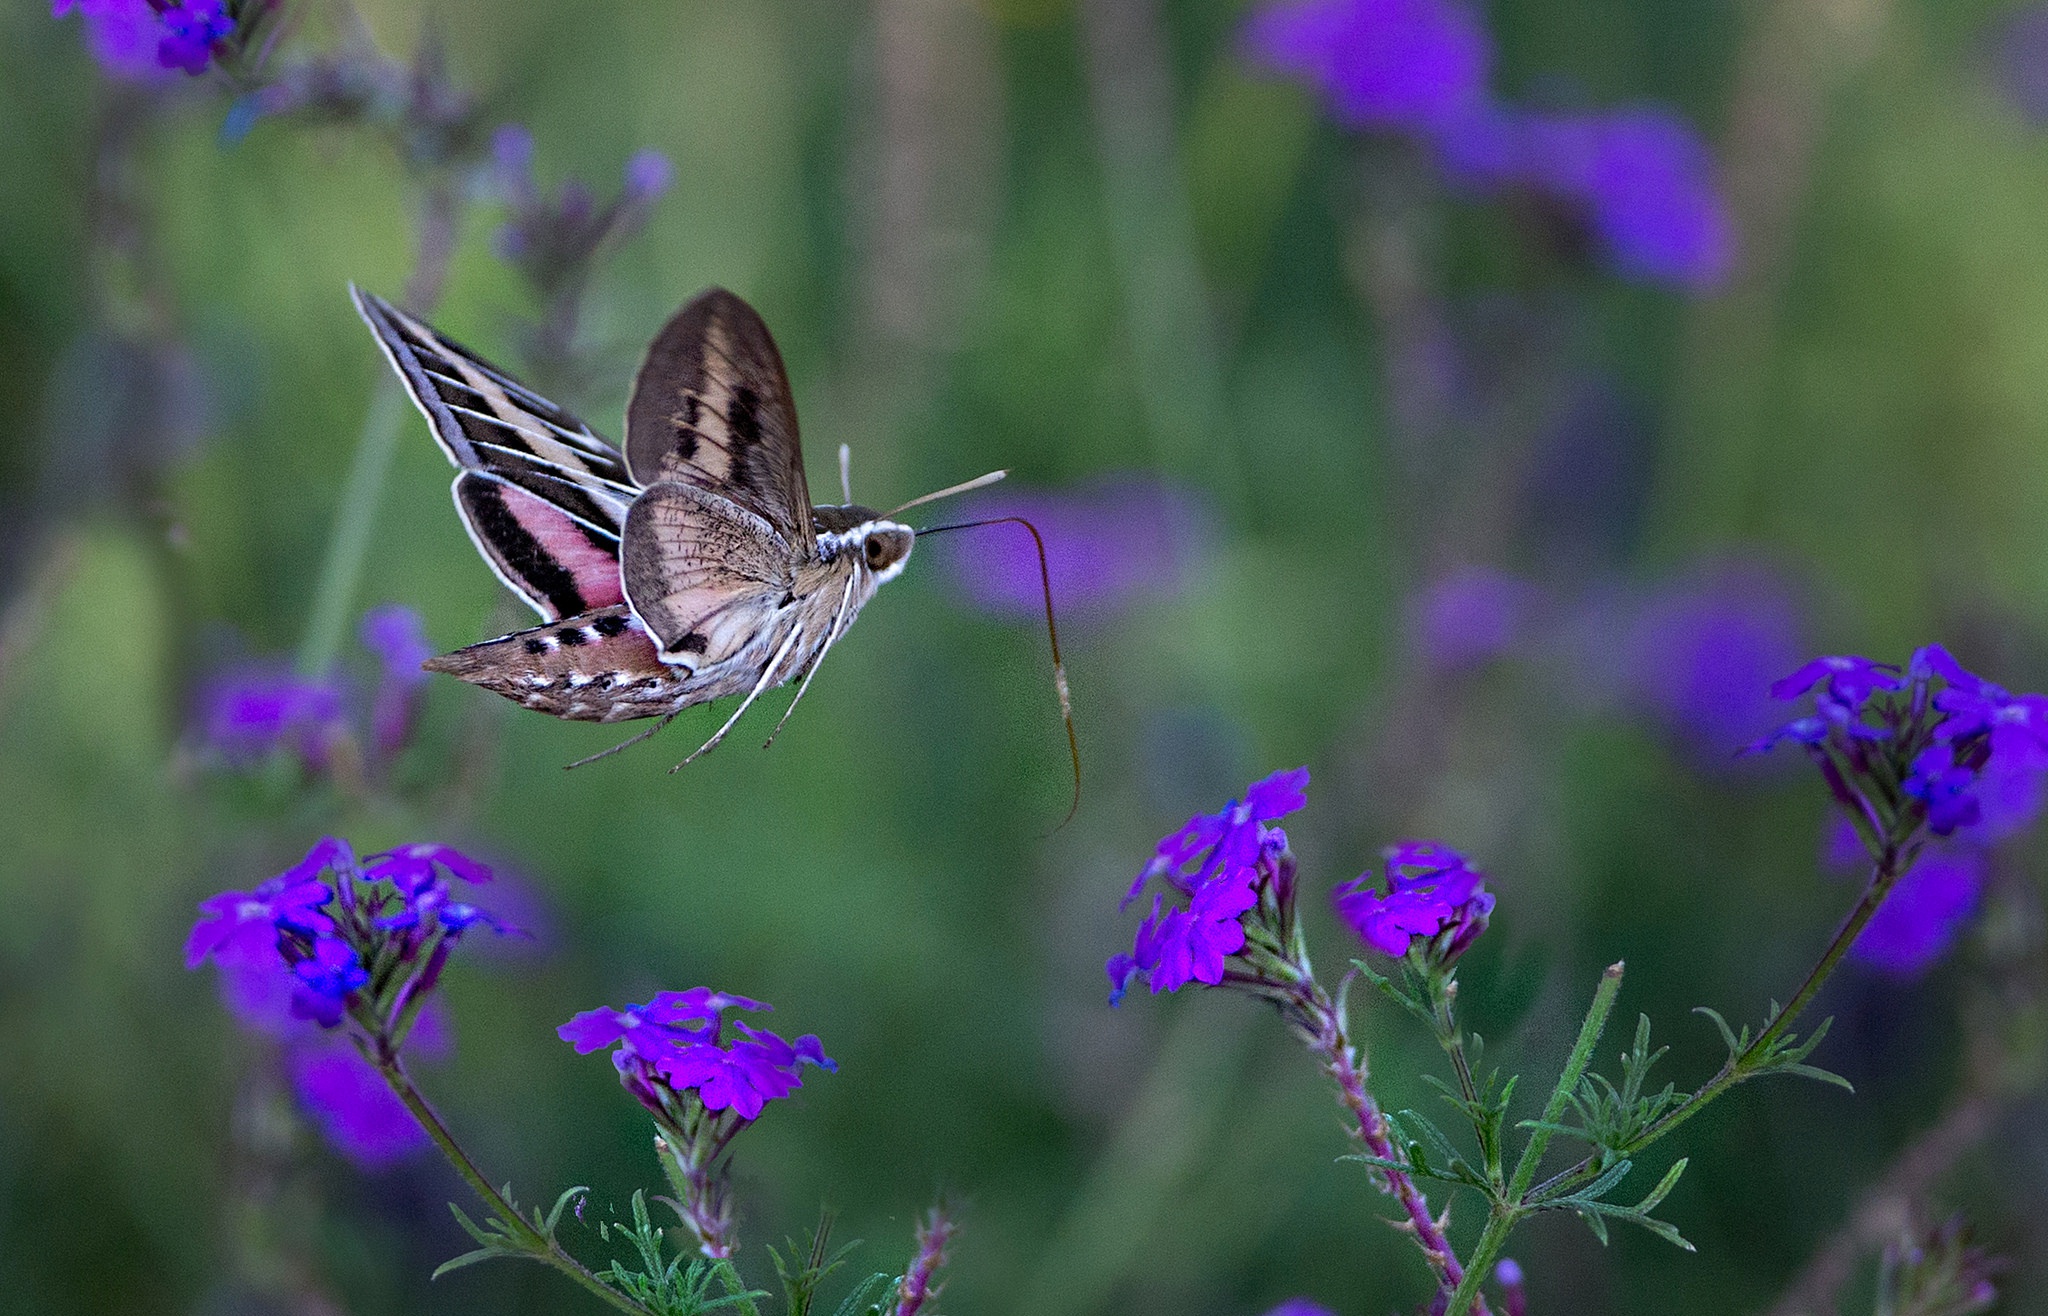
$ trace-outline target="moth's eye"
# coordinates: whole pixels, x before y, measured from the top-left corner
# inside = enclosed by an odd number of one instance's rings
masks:
[[[867,565],[871,570],[881,570],[889,563],[890,557],[886,544],[881,536],[871,536],[865,542],[865,557]]]

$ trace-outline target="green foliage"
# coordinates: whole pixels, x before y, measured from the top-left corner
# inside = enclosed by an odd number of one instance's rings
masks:
[[[608,1241],[615,1233],[631,1243],[639,1261],[636,1269],[617,1259],[597,1276],[656,1316],[698,1316],[702,1313],[728,1310],[740,1316],[759,1316],[758,1299],[768,1296],[765,1290],[749,1290],[728,1260],[693,1257],[680,1250],[669,1256],[663,1231],[652,1224],[644,1192],[636,1191],[632,1197],[632,1224],[601,1223],[599,1234]],[[721,1292],[714,1296],[714,1283]]]
[[[832,1212],[823,1212],[798,1263],[798,1247],[790,1241],[788,1258],[772,1245],[768,1249],[785,1294],[784,1316],[810,1316],[818,1289],[825,1277],[842,1266],[849,1255],[861,1245],[857,1240],[829,1250],[829,1237],[834,1221]],[[866,1316],[882,1311],[884,1305],[875,1295],[889,1293],[893,1280],[886,1272],[877,1272],[862,1278],[836,1308],[835,1316]]]
[[[450,1203],[450,1209],[461,1227],[482,1246],[442,1263],[432,1274],[436,1280],[444,1274],[485,1260],[502,1257],[540,1259],[558,1247],[556,1231],[563,1212],[574,1199],[589,1192],[587,1187],[578,1185],[563,1191],[545,1214],[536,1206],[530,1213],[532,1232],[518,1230],[494,1216],[487,1216],[481,1224],[475,1221],[456,1204]],[[509,1184],[499,1189],[502,1200],[518,1214],[518,1209]],[[529,1218],[521,1212],[521,1220]]]
[[[1728,1065],[1737,1080],[1769,1074],[1791,1074],[1833,1084],[1853,1093],[1854,1087],[1845,1077],[1803,1062],[1825,1038],[1832,1024],[1832,1018],[1824,1020],[1807,1039],[1801,1040],[1788,1029],[1774,1034],[1770,1030],[1780,1017],[1780,1008],[1775,1000],[1768,1011],[1764,1029],[1754,1041],[1746,1024],[1738,1033],[1719,1012],[1706,1007],[1696,1007],[1695,1012],[1706,1016],[1714,1023],[1729,1051]]]

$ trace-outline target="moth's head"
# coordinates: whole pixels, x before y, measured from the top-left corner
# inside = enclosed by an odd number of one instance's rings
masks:
[[[892,579],[901,572],[912,551],[916,532],[863,506],[813,508],[819,529],[818,543],[821,555],[830,561],[843,553],[855,554],[860,565],[872,575],[877,585]]]
[[[894,578],[902,570],[910,555],[914,544],[914,531],[901,524],[879,519],[863,527],[866,532],[860,548],[864,565],[875,577],[878,584]]]

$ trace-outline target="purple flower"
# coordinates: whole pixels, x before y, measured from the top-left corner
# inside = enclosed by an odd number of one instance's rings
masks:
[[[791,1044],[774,1033],[734,1022],[737,1037],[722,1041],[723,1010],[769,1010],[761,1002],[701,987],[660,993],[645,1005],[584,1011],[557,1028],[558,1036],[583,1054],[616,1045],[613,1058],[624,1086],[659,1116],[667,1116],[660,1084],[675,1092],[694,1092],[707,1111],[731,1111],[743,1121],[756,1119],[767,1102],[785,1096],[801,1086],[800,1069],[805,1063],[836,1071],[815,1035],[804,1035]]]
[[[699,987],[683,991],[663,991],[645,1005],[630,1005],[622,1009],[601,1008],[580,1013],[558,1028],[558,1036],[582,1055],[617,1043],[650,1059],[685,1043],[715,1040],[723,1010],[765,1011],[773,1008],[751,999]]]
[[[1791,665],[1800,651],[1798,605],[1780,577],[1756,565],[1731,562],[1708,566],[1656,592],[1628,625],[1625,641],[1627,686],[1646,711],[1700,751],[1703,762],[1725,764],[1730,754],[1764,734],[1778,712],[1764,690],[1771,678]]]
[[[1897,883],[1852,947],[1854,956],[1887,972],[1903,976],[1919,975],[1940,959],[1962,927],[1975,912],[1987,874],[1987,859],[1980,850],[1946,847],[1929,848]]]
[[[2034,5],[2015,12],[1994,35],[1994,72],[2005,93],[2026,119],[2036,128],[2048,123],[2048,6]]]
[[[1537,599],[1536,588],[1520,578],[1490,567],[1468,567],[1436,579],[1416,598],[1410,610],[1411,646],[1432,666],[1443,671],[1476,667],[1506,653],[1524,635]]]
[[[667,155],[657,150],[647,149],[635,153],[627,162],[624,173],[624,196],[637,203],[650,203],[665,193],[673,183],[674,167]]]
[[[291,1007],[294,1016],[313,1020],[325,1027],[335,1027],[345,1015],[349,996],[368,983],[370,977],[353,947],[339,938],[324,935],[314,938],[309,954],[293,964],[292,969],[298,981]]]
[[[1970,828],[1979,843],[1999,838],[2030,821],[2040,802],[2043,775],[2048,773],[2048,697],[2015,695],[1963,668],[1946,650],[1935,644],[1916,651],[1904,670],[1854,655],[1815,659],[1771,687],[1781,699],[1813,698],[1813,714],[1794,719],[1750,749],[1762,752],[1789,738],[1802,744],[1844,809],[1862,818],[1869,831],[1902,843],[1892,820],[1946,837]],[[1992,815],[1984,811],[1987,797],[1995,803]]]
[[[1323,93],[1338,121],[1348,126],[1387,129],[1425,129],[1460,116],[1483,102],[1493,56],[1492,42],[1475,12],[1454,0],[1286,0],[1255,12],[1246,28],[1245,39],[1250,58],[1270,69],[1296,77]]]
[[[1125,476],[1099,480],[1058,492],[1021,490],[973,502],[963,521],[1016,516],[1034,523],[1043,537],[1055,605],[1084,617],[1104,617],[1148,599],[1170,597],[1187,583],[1204,553],[1211,517],[1192,493],[1147,478]],[[1043,584],[1035,542],[1023,527],[1001,524],[982,533],[972,547],[957,552],[951,559],[953,578],[972,604],[993,613],[1022,618],[1043,615]]]
[[[1384,893],[1373,886],[1370,872],[1334,890],[1333,899],[1342,918],[1368,946],[1394,958],[1405,955],[1417,939],[1430,943],[1432,954],[1440,964],[1456,959],[1485,928],[1495,899],[1484,887],[1485,876],[1456,851],[1437,841],[1407,841],[1386,852],[1387,884]]]
[[[1201,886],[1219,875],[1246,874],[1259,856],[1267,831],[1263,824],[1275,821],[1304,806],[1308,771],[1307,767],[1277,772],[1249,786],[1242,802],[1233,799],[1218,813],[1195,816],[1160,842],[1153,857],[1142,869],[1119,906],[1125,909],[1138,898],[1146,884],[1156,877],[1165,880],[1184,895],[1192,896]]]
[[[331,681],[302,677],[281,669],[253,665],[214,682],[203,698],[203,733],[207,743],[233,764],[249,764],[283,748],[296,754],[308,768],[318,771],[326,765],[334,741],[346,735],[341,689]]]
[[[382,1169],[429,1146],[428,1137],[374,1067],[349,1043],[306,1044],[293,1049],[289,1060],[293,1086],[305,1111],[330,1143],[364,1169]]]
[[[1828,693],[1836,700],[1852,705],[1861,703],[1878,691],[1894,691],[1902,688],[1906,682],[1896,665],[1880,663],[1859,655],[1818,657],[1770,685],[1769,692],[1774,699],[1792,700],[1808,693],[1824,682],[1828,684]]]
[[[1267,1312],[1264,1316],[1337,1316],[1333,1311],[1304,1297],[1287,1300]]]
[[[800,1066],[809,1063],[834,1072],[837,1064],[824,1055],[820,1041],[813,1035],[805,1035],[792,1044],[773,1033],[736,1023],[735,1028],[742,1035],[723,1048],[712,1042],[696,1042],[664,1055],[654,1064],[675,1091],[695,1091],[708,1111],[732,1110],[740,1119],[751,1121],[759,1116],[767,1101],[781,1098],[801,1087]]]
[[[164,67],[178,69],[195,76],[205,71],[215,51],[216,44],[233,34],[236,25],[219,0],[184,0],[160,10],[159,18],[165,33],[158,46],[157,59]]]
[[[1191,981],[1217,986],[1225,980],[1225,960],[1247,946],[1245,917],[1260,907],[1266,891],[1291,911],[1293,866],[1283,829],[1266,825],[1304,806],[1308,771],[1305,767],[1273,774],[1249,787],[1242,802],[1233,800],[1218,813],[1196,816],[1162,841],[1119,906],[1126,910],[1154,877],[1163,880],[1187,905],[1169,904],[1167,893],[1158,894],[1136,934],[1131,952],[1114,956],[1104,965],[1111,982],[1110,1004],[1119,1004],[1135,977],[1145,976],[1153,992],[1173,991]]]
[[[167,81],[172,72],[156,59],[165,28],[147,0],[55,0],[52,6],[52,17],[62,18],[75,9],[82,15],[87,46],[96,62],[110,75],[129,82],[152,83]]]
[[[199,906],[203,915],[190,932],[185,948],[186,968],[193,969],[210,956],[223,966],[246,964],[281,965],[277,944],[281,927],[318,935],[331,932],[335,924],[322,910],[334,896],[331,889],[305,868],[314,856],[346,852],[345,843],[324,837],[307,860],[249,892],[226,891],[204,900]]]

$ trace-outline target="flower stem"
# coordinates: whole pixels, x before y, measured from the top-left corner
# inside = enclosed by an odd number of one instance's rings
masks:
[[[372,536],[375,514],[394,453],[404,406],[396,378],[387,371],[378,381],[357,440],[356,449],[336,511],[297,664],[303,675],[324,675],[339,652]]]
[[[1756,1074],[1756,1066],[1816,996],[1899,879],[1911,868],[1912,857],[1900,846],[1888,845],[1856,905],[1848,912],[1831,941],[1790,1001],[1774,1015],[1760,1034],[1738,1054],[1731,1056],[1710,1080],[1655,1121],[1627,1145],[1613,1149],[1617,1155],[1632,1156],[1677,1128],[1726,1091]],[[1546,1197],[1589,1181],[1600,1172],[1589,1156],[1537,1187],[1534,1195]]]
[[[1763,1054],[1791,1024],[1819,991],[1910,864],[1904,861],[1897,846],[1887,846],[1858,902],[1845,917],[1832,941],[1793,997],[1741,1055],[1737,1065],[1747,1065]]]
[[[1366,1086],[1366,1075],[1346,1034],[1344,1021],[1320,985],[1308,978],[1302,990],[1301,1012],[1314,1025],[1300,1030],[1337,1085],[1341,1102],[1357,1122],[1357,1135],[1374,1157],[1397,1163],[1405,1159],[1389,1135],[1387,1120]],[[1460,1263],[1421,1189],[1406,1171],[1383,1166],[1375,1167],[1408,1218],[1406,1226],[1439,1279],[1439,1291],[1430,1311],[1442,1312],[1454,1293],[1474,1290],[1464,1310],[1488,1316],[1488,1311],[1467,1271]]]
[[[397,1054],[382,1054],[382,1048],[371,1048],[370,1057],[395,1095],[471,1189],[533,1259],[552,1266],[613,1307],[640,1316],[654,1316],[650,1309],[605,1284],[560,1246],[559,1242],[534,1227],[487,1179],[438,1116],[410,1078]]]

